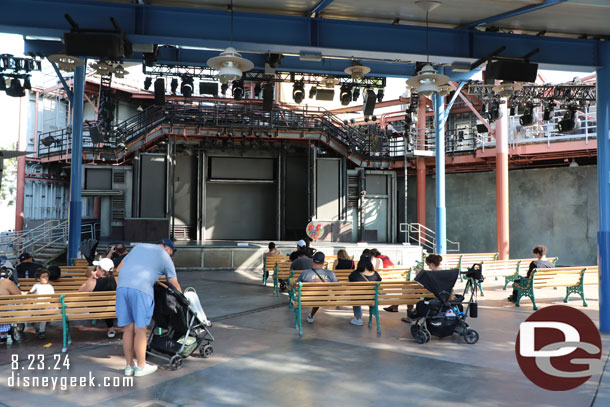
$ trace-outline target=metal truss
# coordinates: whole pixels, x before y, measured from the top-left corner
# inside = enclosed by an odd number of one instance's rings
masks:
[[[523,89],[516,91],[511,98],[531,100],[559,100],[589,102],[596,102],[596,85],[570,84],[563,84],[561,85],[529,85],[523,86]],[[467,87],[467,93],[478,97],[481,99],[493,99],[498,97],[498,93],[493,90],[494,85],[486,85],[479,83],[470,83]]]
[[[2,54],[0,57],[0,74],[9,77],[21,77],[28,74],[33,71],[41,71],[41,61],[36,59],[30,58],[15,57],[10,54]]]

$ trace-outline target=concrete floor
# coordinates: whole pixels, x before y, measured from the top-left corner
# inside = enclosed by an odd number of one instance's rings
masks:
[[[382,334],[378,335],[375,330],[348,324],[352,314],[350,309],[321,309],[313,326],[304,322],[302,338],[294,328],[294,313],[286,308],[287,296],[273,297],[270,287],[261,287],[258,273],[225,271],[179,273],[181,285],[196,287],[209,318],[214,321],[215,353],[210,359],[188,358],[181,369],[172,372],[163,365],[157,374],[135,379],[134,387],[102,388],[71,388],[67,391],[8,387],[8,378],[12,375],[31,377],[37,374],[27,370],[27,363],[13,370],[10,363],[12,354],[27,360],[27,354],[57,353],[60,325],[48,327],[49,338],[42,342],[29,333],[23,343],[0,349],[0,406],[219,406],[370,406],[376,404],[387,406],[468,406],[610,406],[610,365],[602,376],[596,375],[578,389],[565,392],[550,392],[533,385],[520,371],[515,359],[514,344],[519,324],[531,314],[531,304],[525,302],[521,308],[515,308],[504,300],[507,294],[493,282],[486,283],[486,295],[480,299],[480,318],[469,320],[482,339],[475,345],[467,345],[457,336],[442,339],[434,338],[428,344],[418,345],[412,339],[407,325],[399,320],[402,314],[381,312]],[[99,323],[93,328],[89,323],[72,326],[74,341],[69,353],[71,367],[57,372],[56,377],[95,375],[98,384],[105,377],[121,379],[124,365],[120,340],[104,339],[104,330]],[[540,297],[539,306],[560,303],[561,291],[550,290]],[[584,311],[597,322],[597,301],[593,298],[586,309],[577,301],[569,303]],[[606,360],[610,344],[610,336],[603,337]]]

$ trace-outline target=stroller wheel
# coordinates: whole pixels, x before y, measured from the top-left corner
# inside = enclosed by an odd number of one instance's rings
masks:
[[[426,340],[425,343],[429,342],[431,339],[431,333],[427,330],[423,330],[422,328],[422,330],[426,336]]]
[[[413,323],[410,328],[411,333],[414,338],[416,337],[418,331],[420,331],[421,326],[416,323]]]
[[[213,347],[209,344],[207,344],[200,348],[200,355],[205,358],[207,358],[211,357],[214,351],[213,352]]]
[[[429,338],[425,331],[421,329],[419,329],[414,336],[415,340],[418,344],[422,344],[427,342],[429,339]]]
[[[464,333],[464,338],[465,342],[469,344],[473,344],[477,343],[479,339],[479,335],[478,332],[472,329],[467,329]]]
[[[182,364],[183,359],[182,358],[180,355],[175,355],[171,357],[169,362],[169,366],[171,370],[177,370]]]

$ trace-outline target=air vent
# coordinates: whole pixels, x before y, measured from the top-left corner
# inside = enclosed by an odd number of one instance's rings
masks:
[[[115,220],[123,220],[125,216],[125,202],[124,197],[120,196],[115,196],[112,200],[112,219]]]
[[[358,207],[358,202],[360,197],[359,190],[359,175],[348,175],[348,207]]]
[[[121,184],[125,183],[125,171],[119,171],[115,170],[113,173],[113,183],[117,184]]]

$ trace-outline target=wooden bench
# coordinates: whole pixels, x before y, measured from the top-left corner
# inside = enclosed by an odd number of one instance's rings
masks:
[[[88,266],[60,266],[61,273],[61,277],[88,277],[87,273],[88,269]]]
[[[115,307],[115,292],[74,292],[72,293],[41,295],[18,295],[0,296],[0,324],[51,322],[62,321],[63,325],[63,347],[62,352],[66,352],[71,340],[69,329],[69,321],[116,318]]]
[[[268,277],[270,272],[274,270],[277,262],[286,262],[289,260],[289,256],[278,256],[274,257],[263,257],[263,285],[266,285]]]
[[[69,277],[65,278],[61,278],[55,281],[50,282],[54,289],[56,293],[69,292],[77,291],[81,285],[87,281],[87,278],[81,277]],[[19,287],[21,291],[28,292],[37,281],[32,278],[24,278],[19,281],[20,285]]]
[[[509,283],[513,282],[518,278],[527,274],[531,262],[539,259],[535,258],[531,258],[529,259],[520,259],[498,260],[484,261],[482,264],[483,275],[486,277],[496,277],[494,278],[502,277],[506,278],[505,279],[504,289],[505,291]],[[555,264],[558,258],[554,257],[555,258],[548,258],[549,261]]]
[[[372,318],[376,319],[378,333],[381,332],[378,309],[380,305],[413,305],[423,298],[432,296],[432,294],[415,282],[407,281],[385,281],[380,282],[349,282],[327,283],[298,283],[292,303],[294,307],[295,317],[295,326],[299,331],[299,335],[302,335],[302,307],[368,306],[373,307],[369,315],[368,326],[372,328]]]
[[[575,293],[580,295],[583,302],[583,306],[588,306],[585,299],[584,290],[584,285],[598,284],[598,266],[578,266],[576,267],[568,267],[546,268],[534,269],[529,278],[521,284],[515,283],[514,287],[517,291],[516,306],[520,306],[520,300],[523,296],[532,299],[533,309],[537,310],[534,293],[535,289],[539,289],[547,287],[566,287],[566,295],[563,302],[567,304],[570,294]]]
[[[82,259],[78,258],[80,259],[73,259],[72,261],[74,266],[88,267],[89,265],[88,260],[86,259]]]
[[[282,262],[276,262],[274,268],[274,289],[273,291],[276,296],[279,296],[279,284],[280,286],[279,280],[288,280],[291,276],[292,272],[291,267],[292,262],[288,261]]]

